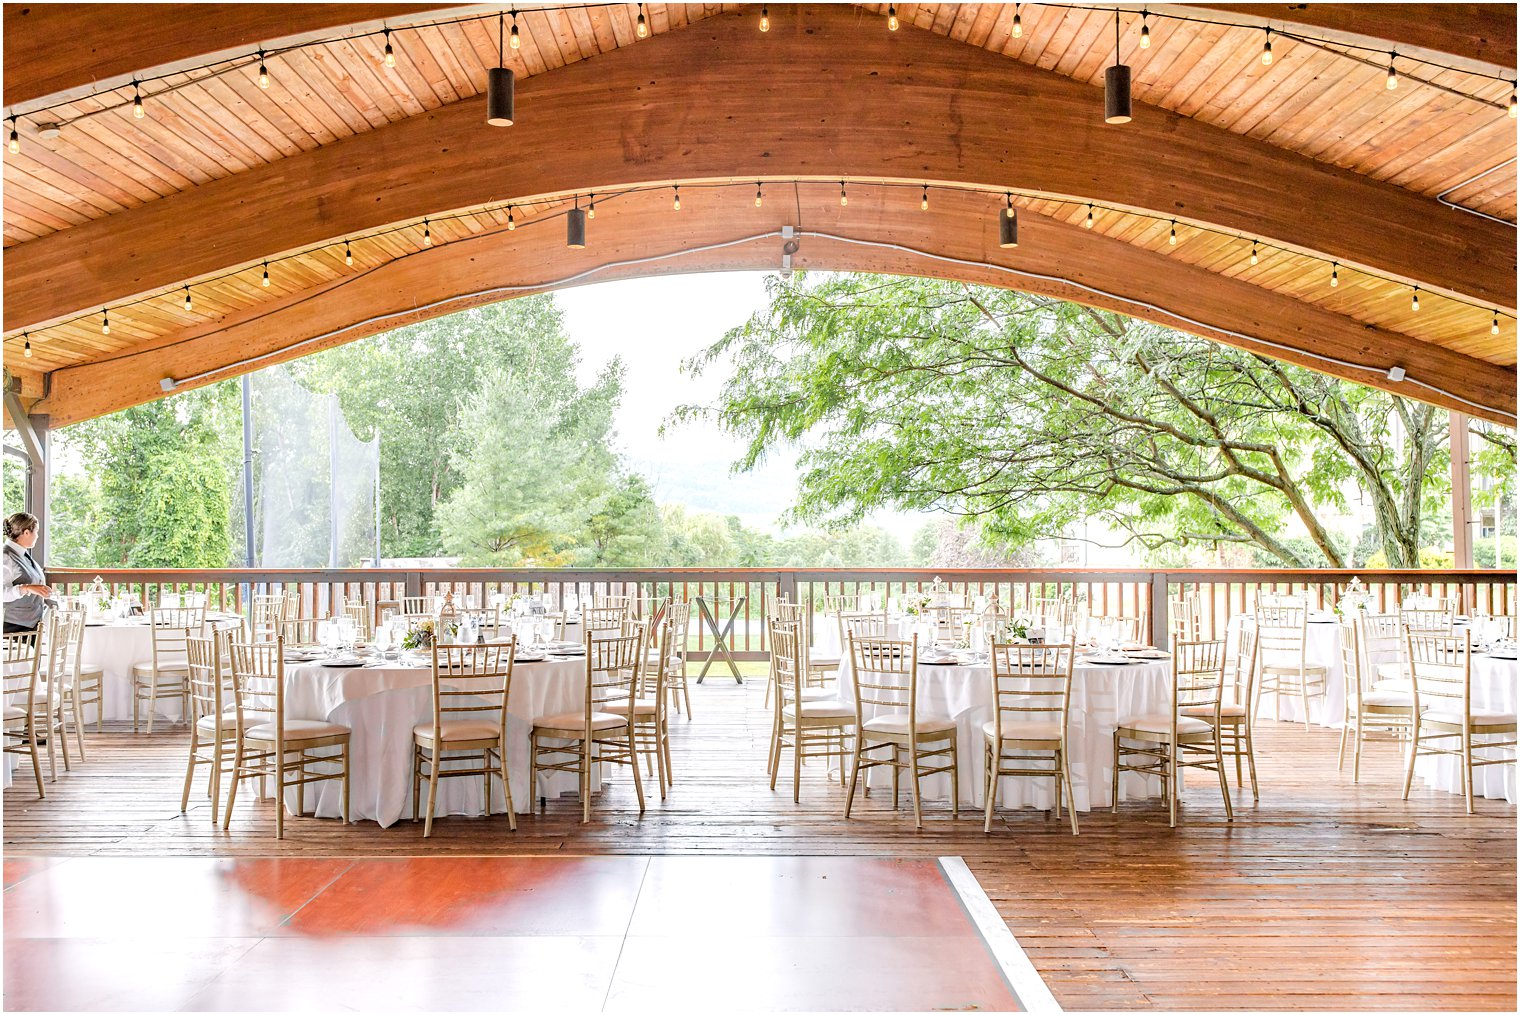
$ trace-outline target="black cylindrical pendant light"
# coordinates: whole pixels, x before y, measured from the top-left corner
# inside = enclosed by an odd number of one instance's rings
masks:
[[[586,213],[577,206],[567,212],[567,247],[573,249],[583,249],[586,245]]]
[[[515,76],[513,71],[503,66],[488,69],[488,86],[487,90],[488,104],[487,123],[493,126],[512,126],[515,119]],[[504,64],[504,34],[499,40],[499,63]],[[500,18],[500,25],[500,34],[504,33],[504,18]]]
[[[1131,97],[1131,75],[1129,66],[1119,63],[1120,31],[1119,15],[1116,10],[1115,17],[1116,40],[1115,53],[1115,63],[1105,71],[1105,122],[1111,124],[1121,124],[1130,122],[1132,118]]]
[[[1017,213],[1012,209],[1010,204],[1009,209],[998,211],[999,231],[999,247],[1007,249],[1018,247],[1017,233],[1018,229]]]

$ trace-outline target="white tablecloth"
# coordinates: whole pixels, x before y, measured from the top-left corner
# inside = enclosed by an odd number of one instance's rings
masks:
[[[1473,708],[1514,713],[1517,709],[1517,682],[1520,678],[1520,662],[1475,654],[1472,658],[1472,704]],[[1473,787],[1475,796],[1506,799],[1511,804],[1517,803],[1516,764],[1484,766],[1474,768]],[[1420,757],[1416,764],[1416,775],[1430,786],[1457,794],[1463,793],[1459,758],[1444,756]],[[1475,747],[1485,739],[1514,740],[1514,734],[1505,734],[1492,738],[1474,738]],[[1502,756],[1497,752],[1474,752],[1479,759]],[[1457,744],[1457,740],[1434,741],[1436,746],[1448,747]]]
[[[1339,622],[1310,621],[1307,625],[1305,648],[1306,662],[1326,665],[1325,694],[1309,697],[1309,719],[1311,723],[1339,730],[1344,721],[1345,689],[1341,663]],[[1279,715],[1283,721],[1303,722],[1302,701],[1297,693],[1284,693],[1281,697],[1280,712],[1276,711],[1275,695],[1270,692],[1259,695],[1257,721]],[[1227,627],[1227,644],[1233,653],[1242,624],[1255,624],[1254,618],[1243,613],[1230,617]]]
[[[335,668],[311,664],[286,667],[286,717],[327,721],[350,726],[350,819],[375,819],[383,828],[411,815],[412,731],[415,725],[431,721],[431,670],[427,667],[389,665],[381,667]],[[530,785],[530,731],[533,718],[583,709],[585,661],[581,659],[515,663],[508,705],[508,766],[515,809],[521,813],[531,811],[540,793]],[[436,815],[480,815],[483,804],[479,778],[440,779]],[[308,786],[305,804],[322,817],[341,817],[341,790],[338,780]],[[545,797],[577,790],[575,776],[551,774],[541,779]],[[492,783],[492,812],[504,812],[506,803],[498,780]],[[292,790],[286,800],[293,808],[295,798]]]
[[[132,669],[137,663],[152,663],[152,632],[145,619],[140,622],[127,620],[86,627],[81,653],[82,666],[86,669],[97,668],[103,672],[102,691],[105,720],[130,720],[132,716]],[[181,697],[160,697],[155,711],[158,716],[175,720],[181,719]],[[222,628],[240,625],[242,619],[236,615],[208,614],[208,622]],[[95,717],[87,707],[85,714],[86,724],[95,722]]]
[[[1119,666],[1084,664],[1080,657],[1074,667],[1069,707],[1068,736],[1070,774],[1077,811],[1112,805],[1113,733],[1120,719],[1140,714],[1165,713],[1170,703],[1170,662],[1161,661]],[[959,755],[959,802],[968,807],[982,807],[984,771],[983,724],[993,719],[993,696],[990,665],[919,665],[919,713],[950,716],[956,723]],[[1000,780],[1000,807],[1049,809],[1053,804],[1053,781],[1034,777],[1005,777]],[[1126,772],[1120,783],[1120,800],[1143,799],[1160,794],[1160,779]],[[839,673],[839,696],[847,704],[854,705],[853,671],[848,660],[842,661]],[[922,780],[922,791],[926,799],[948,799],[948,775]],[[881,777],[870,784],[889,786],[890,773],[879,768],[867,774]]]

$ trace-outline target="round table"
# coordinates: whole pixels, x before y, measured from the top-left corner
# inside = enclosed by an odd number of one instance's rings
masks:
[[[87,622],[81,650],[81,664],[84,670],[99,669],[102,673],[103,718],[109,720],[132,720],[132,668],[139,663],[149,664],[153,661],[152,630],[146,617],[99,622]],[[178,721],[182,714],[182,700],[178,695],[159,697],[155,711],[157,716]],[[222,629],[239,626],[243,621],[240,615],[207,612],[207,624]],[[86,714],[87,724],[95,718]]]
[[[1120,719],[1142,714],[1165,713],[1170,704],[1170,660],[1139,661],[1123,666],[1089,663],[1080,655],[1074,665],[1068,713],[1068,760],[1075,808],[1082,812],[1112,804],[1113,735]],[[958,801],[964,806],[983,805],[984,765],[983,724],[993,719],[994,707],[990,664],[935,665],[920,663],[918,668],[920,713],[950,716],[956,723],[959,755]],[[1005,777],[1000,780],[1000,807],[1049,809],[1053,803],[1053,780],[1031,777]],[[1143,799],[1160,794],[1160,779],[1126,772],[1120,780],[1120,800]],[[924,779],[921,784],[924,799],[948,799],[948,775],[939,775]],[[854,704],[853,670],[847,658],[839,668],[839,698],[847,704]],[[883,772],[882,786],[889,783]]]
[[[1472,660],[1471,702],[1473,708],[1514,714],[1517,710],[1517,682],[1520,678],[1520,662],[1473,653]],[[1476,767],[1473,771],[1473,790],[1476,797],[1503,798],[1512,804],[1517,803],[1516,763]],[[1460,759],[1452,756],[1423,756],[1416,761],[1415,772],[1417,776],[1432,787],[1456,794],[1463,793]],[[1482,758],[1499,756],[1494,752],[1479,752],[1475,749],[1485,740],[1514,740],[1514,734],[1502,734],[1494,737],[1474,737],[1475,756]],[[1457,741],[1437,741],[1437,746],[1447,746]]]

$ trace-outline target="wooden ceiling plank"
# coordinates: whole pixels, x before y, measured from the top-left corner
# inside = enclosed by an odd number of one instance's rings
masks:
[[[370,129],[369,123],[333,85],[326,71],[315,63],[306,51],[287,54],[287,65],[297,79],[309,113],[321,121],[334,140],[340,140]],[[406,57],[401,33],[393,33],[392,44],[398,56],[398,65],[404,61],[410,65],[414,62]]]
[[[45,162],[37,159],[12,158],[4,167],[4,183],[7,194],[14,192],[22,194],[37,193],[68,209],[84,221],[121,211],[128,207],[95,190],[78,186],[76,181],[57,172]]]
[[[390,122],[396,122],[424,112],[422,104],[401,85],[401,78],[392,70],[384,68],[381,61],[352,43],[346,42],[329,47],[337,64],[342,67],[349,80],[371,97],[380,113]]]

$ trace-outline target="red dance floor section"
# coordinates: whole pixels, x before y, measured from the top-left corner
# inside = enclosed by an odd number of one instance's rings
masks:
[[[4,1005],[7,1010],[219,1010],[380,1009],[546,1011],[1021,1010],[1017,995],[937,861],[839,857],[419,857],[395,859],[7,859],[4,864]]]

